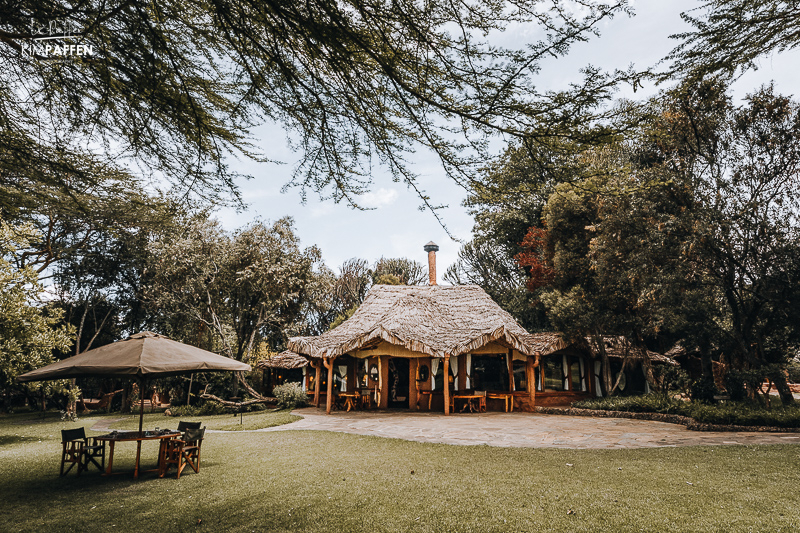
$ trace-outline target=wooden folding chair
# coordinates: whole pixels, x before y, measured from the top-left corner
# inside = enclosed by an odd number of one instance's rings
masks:
[[[189,429],[200,429],[201,426],[201,422],[179,421],[177,430],[182,433]]]
[[[160,474],[162,478],[171,466],[175,465],[177,472],[177,479],[179,479],[184,468],[188,465],[195,473],[199,473],[200,461],[200,452],[205,429],[187,429],[182,439],[173,439],[166,441],[165,456]]]
[[[73,429],[62,430],[62,454],[60,470],[60,475],[64,477],[76,464],[78,465],[77,474],[80,475],[83,470],[87,470],[90,463],[95,465],[99,470],[104,471],[105,455],[105,442],[96,440],[94,436],[90,445],[85,433],[85,429],[81,427]],[[64,466],[68,463],[71,465],[65,471]],[[99,458],[101,462],[97,462]]]

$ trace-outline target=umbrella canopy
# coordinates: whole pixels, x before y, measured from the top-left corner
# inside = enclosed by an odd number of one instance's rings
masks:
[[[178,342],[161,335],[145,331],[133,335],[124,340],[100,347],[21,375],[16,379],[21,382],[50,380],[80,377],[116,377],[136,379],[164,377],[201,371],[251,371],[250,365],[195,347]]]
[[[148,379],[178,375],[202,371],[251,371],[250,365],[195,347],[178,342],[161,335],[146,331],[132,335],[124,340],[100,347],[18,376],[17,380],[21,382],[49,380],[82,377],[112,377],[136,379],[140,382]],[[140,387],[141,404],[139,428],[142,433],[144,403],[144,388]]]

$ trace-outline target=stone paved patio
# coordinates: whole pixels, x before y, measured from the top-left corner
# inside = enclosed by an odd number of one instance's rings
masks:
[[[624,419],[579,417],[525,413],[508,413],[454,414],[447,417],[439,413],[397,411],[335,412],[327,416],[323,409],[305,408],[293,411],[305,419],[289,424],[257,431],[317,430],[404,439],[411,441],[460,445],[486,445],[504,447],[526,447],[592,449],[603,449],[706,445],[800,444],[800,433],[729,432],[705,432],[691,431],[680,425],[658,422]]]

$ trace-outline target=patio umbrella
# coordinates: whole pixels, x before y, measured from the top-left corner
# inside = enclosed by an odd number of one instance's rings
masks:
[[[16,379],[21,382],[50,380],[81,377],[111,377],[136,379],[140,385],[141,406],[140,411],[139,432],[142,433],[144,404],[144,382],[148,379],[205,371],[251,371],[250,365],[195,347],[178,342],[161,335],[146,331],[132,335],[124,340],[93,349],[21,375]]]

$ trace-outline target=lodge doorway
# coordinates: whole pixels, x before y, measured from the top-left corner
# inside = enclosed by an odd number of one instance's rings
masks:
[[[389,371],[388,380],[389,389],[388,408],[402,408],[409,409],[409,404],[408,394],[409,388],[409,360],[405,358],[390,358],[388,362]]]

